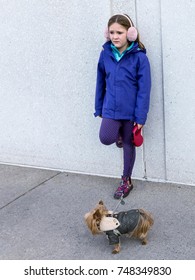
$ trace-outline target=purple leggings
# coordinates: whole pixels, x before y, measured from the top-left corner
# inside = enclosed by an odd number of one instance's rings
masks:
[[[132,121],[124,120],[116,120],[103,118],[102,121],[99,134],[100,140],[103,144],[108,145],[115,143],[118,139],[119,135],[122,136],[123,149],[124,157],[124,165],[123,176],[131,177],[136,155],[135,148],[135,147],[132,142],[132,132],[134,123]]]

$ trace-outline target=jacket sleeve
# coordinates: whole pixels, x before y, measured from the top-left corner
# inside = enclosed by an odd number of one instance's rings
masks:
[[[137,76],[138,84],[138,88],[136,104],[135,111],[135,121],[136,123],[144,125],[146,121],[147,117],[147,114],[149,110],[150,97],[151,83],[150,65],[148,59],[146,55],[142,53],[143,54],[139,57],[138,68]]]
[[[94,117],[102,115],[102,111],[103,103],[106,87],[106,79],[105,81],[106,76],[104,64],[103,57],[103,50],[100,55],[100,56],[97,68],[97,76],[96,85],[95,102],[95,110]]]

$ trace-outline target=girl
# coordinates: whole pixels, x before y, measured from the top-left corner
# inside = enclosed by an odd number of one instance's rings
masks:
[[[103,144],[108,145],[116,143],[118,147],[123,147],[124,163],[124,168],[121,183],[114,194],[114,198],[119,199],[123,196],[126,197],[133,188],[131,177],[135,159],[135,147],[132,142],[132,132],[134,125],[138,125],[138,129],[142,128],[146,121],[147,115],[149,108],[149,101],[151,84],[150,69],[149,63],[144,45],[140,42],[139,35],[130,18],[125,14],[118,14],[113,16],[109,19],[106,34],[107,41],[103,46],[98,63],[95,104],[95,111],[94,115],[102,117],[102,121],[99,134],[100,140]]]

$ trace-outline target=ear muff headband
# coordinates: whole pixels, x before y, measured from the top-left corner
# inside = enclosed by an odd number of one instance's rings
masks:
[[[137,30],[134,26],[132,21],[129,17],[124,14],[115,14],[118,15],[125,17],[129,22],[130,24],[129,30],[128,28],[127,33],[127,38],[130,42],[134,42],[137,38],[138,34]],[[109,41],[110,39],[108,28],[106,28],[104,35],[107,40]]]
[[[129,17],[124,14],[115,14],[118,15],[125,17],[129,22],[130,23],[130,27],[134,27],[134,25],[132,21]]]

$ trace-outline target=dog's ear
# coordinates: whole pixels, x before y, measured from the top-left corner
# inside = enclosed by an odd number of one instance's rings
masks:
[[[101,199],[99,202],[100,205],[104,205],[103,201]]]
[[[96,220],[101,220],[101,214],[98,208],[93,215],[93,218]]]

